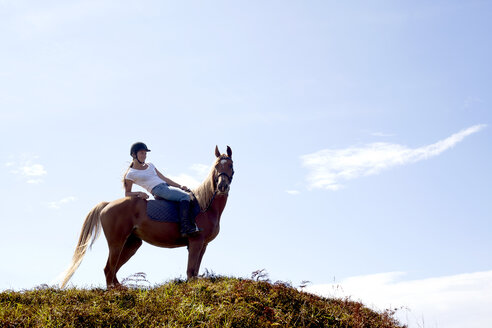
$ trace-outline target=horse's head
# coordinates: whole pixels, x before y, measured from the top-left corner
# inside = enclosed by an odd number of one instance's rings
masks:
[[[229,191],[230,185],[232,181],[234,173],[232,157],[232,152],[231,148],[227,145],[227,154],[221,154],[217,146],[216,145],[215,153],[217,158],[215,166],[215,183],[217,187],[217,194],[227,194]]]

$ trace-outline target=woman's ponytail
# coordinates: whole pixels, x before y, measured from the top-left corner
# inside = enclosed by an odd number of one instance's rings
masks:
[[[129,167],[126,171],[123,176],[123,180],[122,181],[124,189],[126,189],[126,176],[130,168],[133,168],[134,163],[132,162],[134,161],[132,161]]]

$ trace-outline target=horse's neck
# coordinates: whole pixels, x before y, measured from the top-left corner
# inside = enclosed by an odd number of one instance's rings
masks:
[[[217,217],[220,221],[220,217],[226,205],[228,197],[228,195],[216,195],[211,205],[210,206],[208,212],[212,215],[210,216]]]

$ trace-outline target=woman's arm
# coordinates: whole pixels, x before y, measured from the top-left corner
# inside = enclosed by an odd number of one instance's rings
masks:
[[[179,188],[186,191],[190,191],[189,190],[186,186],[181,186],[181,185],[166,177],[162,174],[156,169],[156,171],[157,175],[169,185],[174,187]]]
[[[144,199],[148,199],[149,198],[148,194],[147,194],[143,192],[133,192],[131,191],[133,183],[133,181],[126,179],[124,180],[125,184],[125,195],[126,197],[130,197],[134,196],[139,197]]]

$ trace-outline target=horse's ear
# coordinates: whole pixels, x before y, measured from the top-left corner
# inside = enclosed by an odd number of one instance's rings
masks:
[[[227,152],[228,156],[232,159],[232,150],[228,145],[227,147]]]
[[[215,153],[216,157],[220,157],[221,154],[219,150],[217,145],[216,144]]]

